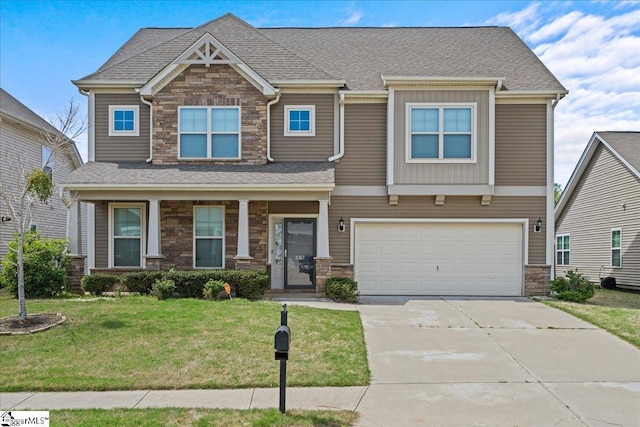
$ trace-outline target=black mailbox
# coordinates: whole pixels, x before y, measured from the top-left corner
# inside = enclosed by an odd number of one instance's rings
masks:
[[[290,341],[290,331],[289,327],[285,325],[280,325],[275,333],[274,341],[275,355],[275,360],[288,360],[288,356]]]

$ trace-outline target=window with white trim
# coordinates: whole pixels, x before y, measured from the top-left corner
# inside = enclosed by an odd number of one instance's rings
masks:
[[[569,233],[564,235],[558,235],[556,243],[556,265],[563,266],[570,266],[570,237]]]
[[[214,107],[179,107],[179,159],[240,159],[241,148],[240,121],[240,107]]]
[[[122,267],[142,267],[142,262],[144,250],[144,217],[145,213],[144,205],[140,204],[112,204],[110,212],[111,213],[110,226],[110,252],[111,266],[115,268]]]
[[[284,136],[315,136],[315,105],[285,105],[284,110],[284,119],[285,123],[284,130]]]
[[[224,248],[225,244],[224,233],[224,209],[220,206],[199,206],[194,208],[194,268],[223,268],[224,264]]]
[[[622,268],[622,229],[618,228],[616,229],[611,229],[611,267]]]
[[[42,170],[50,176],[48,177],[52,177],[53,170],[54,164],[54,159],[53,152],[51,148],[43,145],[42,148]]]
[[[408,103],[406,109],[407,120],[406,129],[406,161],[410,163],[426,163],[431,162],[468,163],[475,162],[476,144],[476,103],[449,104]]]
[[[109,136],[139,136],[139,105],[109,105]]]

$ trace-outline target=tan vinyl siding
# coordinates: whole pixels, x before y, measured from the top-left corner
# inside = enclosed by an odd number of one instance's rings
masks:
[[[40,133],[3,118],[0,124],[0,178],[2,190],[9,198],[16,201],[11,204],[17,207],[19,194],[25,185],[23,170],[28,171],[42,167],[42,137]],[[33,207],[33,223],[42,235],[49,238],[66,238],[67,210],[59,198],[57,189],[46,205],[36,201]],[[55,155],[53,170],[53,182],[58,183],[76,168],[69,154],[60,152]],[[13,239],[13,233],[16,229],[17,223],[15,217],[12,221],[0,223],[0,259],[7,253],[6,242]],[[0,215],[13,217],[5,201],[0,197]]]
[[[591,281],[598,282],[600,275],[616,277],[617,283],[640,287],[640,181],[601,144],[595,152],[573,192],[556,224],[556,234],[570,234],[570,266],[557,266],[556,275],[564,275],[568,269],[575,269],[589,277]],[[610,258],[611,228],[622,228],[622,268],[612,268]],[[604,267],[600,274],[600,266]]]
[[[109,235],[108,234],[108,204],[105,202],[101,203],[96,203],[95,208],[95,268],[108,268],[109,263],[108,258]]]
[[[291,201],[285,201],[275,202],[273,201],[268,203],[268,214],[306,214],[317,215],[319,210],[319,206],[318,202],[314,201],[301,201],[297,202]]]
[[[344,137],[345,151],[344,155],[336,165],[335,175],[336,185],[386,185],[386,142],[387,104],[381,103],[377,104],[349,104],[345,105],[344,119],[345,123]]]
[[[540,216],[546,224],[545,209],[547,200],[543,197],[493,197],[490,206],[481,206],[479,197],[447,197],[444,206],[435,206],[433,197],[400,197],[398,205],[388,205],[388,197],[361,197],[333,196],[329,210],[330,252],[334,263],[349,263],[350,227],[350,218],[436,218],[441,219],[464,218],[482,219],[505,218],[529,219],[530,223],[529,232],[529,264],[544,264],[546,259],[545,240],[545,233],[532,233],[532,225]],[[337,232],[337,224],[341,216],[347,225],[347,230],[343,233]]]
[[[495,185],[524,186],[546,186],[546,112],[547,106],[543,104],[523,105],[502,104],[496,106],[495,145]]]
[[[279,102],[271,106],[271,157],[276,161],[325,161],[334,154],[335,148],[335,124],[336,94],[283,94]],[[286,105],[315,105],[315,136],[284,136],[284,128],[285,124],[284,109]]]
[[[136,94],[107,94],[97,93],[95,97],[95,160],[109,162],[144,161],[149,157],[149,107],[140,101],[140,96]],[[139,116],[138,120],[139,130],[139,136],[109,136],[109,105],[139,105]]]
[[[484,90],[456,91],[414,91],[395,91],[394,120],[394,184],[488,184],[489,128],[489,92]],[[476,103],[476,134],[477,142],[476,163],[406,163],[406,103]]]

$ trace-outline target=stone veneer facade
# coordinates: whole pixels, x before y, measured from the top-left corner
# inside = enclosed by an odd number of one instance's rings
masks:
[[[266,110],[267,98],[256,88],[230,66],[217,64],[207,67],[200,65],[192,65],[174,79],[155,95],[153,102],[153,164],[163,165],[174,164],[203,164],[207,165],[219,163],[227,165],[236,164],[266,164]],[[191,160],[178,160],[178,110],[179,106],[240,106],[241,114],[241,159],[237,161]]]
[[[545,296],[550,294],[550,280],[551,266],[545,265],[527,265],[525,268],[525,296]]]

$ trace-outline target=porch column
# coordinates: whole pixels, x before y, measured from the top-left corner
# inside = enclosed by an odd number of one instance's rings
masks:
[[[159,206],[159,199],[149,199],[149,221],[148,228],[147,251],[146,257],[161,257],[160,219]]]
[[[319,213],[317,225],[317,258],[330,258],[329,249],[329,236],[328,213],[328,200],[319,200]]]
[[[239,204],[237,243],[237,252],[236,259],[250,259],[249,248],[249,225],[248,204],[248,200],[238,200]]]
[[[68,240],[68,251],[71,256],[78,256],[82,255],[82,248],[81,244],[82,234],[81,211],[81,206],[79,200],[73,200],[69,206],[67,212],[67,230],[66,236]]]

